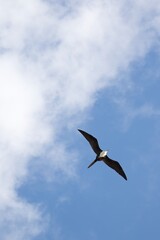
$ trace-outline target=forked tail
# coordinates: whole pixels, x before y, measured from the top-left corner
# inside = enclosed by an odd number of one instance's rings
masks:
[[[87,167],[89,168],[95,163],[97,162],[97,159],[96,159]]]

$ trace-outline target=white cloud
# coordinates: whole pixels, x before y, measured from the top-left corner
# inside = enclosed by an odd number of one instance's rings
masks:
[[[29,239],[41,230],[39,223],[41,217],[38,210],[31,205],[18,198],[16,190],[27,176],[27,167],[33,156],[39,157],[45,153],[52,164],[48,164],[56,171],[60,171],[69,176],[75,176],[74,167],[76,163],[76,155],[73,151],[73,162],[69,157],[66,146],[67,140],[58,144],[57,139],[61,133],[61,129],[69,127],[81,118],[83,112],[94,104],[97,92],[103,88],[117,83],[116,78],[122,71],[126,70],[131,63],[146,54],[155,42],[155,37],[159,32],[158,25],[159,21],[160,5],[159,1],[152,2],[152,6],[144,1],[133,1],[128,6],[128,1],[82,1],[69,1],[62,5],[55,1],[46,1],[36,0],[20,1],[1,0],[0,17],[0,114],[0,186],[0,201],[1,217],[6,216],[4,220],[11,225],[15,222],[12,232],[12,239]],[[6,225],[6,236],[2,239],[10,239],[10,233]],[[57,155],[53,157],[54,151],[67,157],[60,159]],[[25,226],[17,233],[19,222]],[[52,146],[52,151],[44,152]],[[30,233],[29,237],[26,232],[26,227]]]
[[[146,118],[160,117],[160,109],[157,108],[153,105],[149,103],[144,103],[138,106],[137,106],[132,103],[130,103],[126,97],[122,97],[122,98],[117,97],[117,99],[114,99],[114,101],[123,114],[122,128],[125,132],[132,123],[135,119],[140,118]]]
[[[16,240],[17,239],[30,239],[35,236],[36,236],[41,233],[42,233],[46,226],[45,221],[47,222],[48,220],[46,216],[43,222],[42,220],[42,216],[44,217],[40,210],[37,206],[32,206],[29,204],[18,199],[14,199],[10,198],[10,204],[8,201],[7,203],[3,205],[3,209],[1,209],[1,216],[0,225],[1,235],[1,239],[9,240],[10,239]]]

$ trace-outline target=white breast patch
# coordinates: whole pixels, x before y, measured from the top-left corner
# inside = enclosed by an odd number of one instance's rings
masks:
[[[108,151],[102,151],[99,156],[100,157],[105,157],[107,155]]]

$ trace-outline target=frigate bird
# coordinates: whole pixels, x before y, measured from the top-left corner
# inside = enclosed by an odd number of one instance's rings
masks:
[[[82,130],[78,129],[78,130],[86,139],[89,143],[93,150],[96,154],[96,157],[94,161],[92,162],[91,163],[88,167],[89,168],[95,163],[98,161],[102,161],[117,172],[119,174],[126,180],[127,180],[127,177],[123,170],[121,166],[117,161],[110,159],[107,155],[108,151],[103,151],[99,146],[99,144],[96,138],[86,132]]]

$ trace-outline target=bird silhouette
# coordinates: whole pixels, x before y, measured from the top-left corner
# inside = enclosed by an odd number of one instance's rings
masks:
[[[89,168],[95,163],[98,161],[102,161],[117,172],[119,174],[126,180],[127,180],[127,177],[123,170],[121,166],[117,161],[110,159],[107,155],[108,151],[103,151],[99,146],[97,139],[91,135],[86,132],[82,130],[78,129],[78,130],[86,139],[89,143],[95,153],[96,153],[96,157],[94,161],[92,162],[91,163],[88,167]]]

